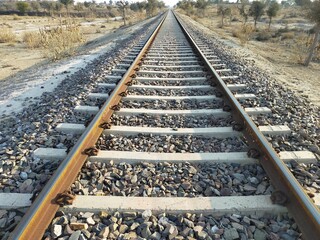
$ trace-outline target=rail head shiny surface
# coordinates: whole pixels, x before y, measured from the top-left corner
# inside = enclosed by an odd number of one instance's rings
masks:
[[[285,164],[279,157],[270,144],[249,116],[245,111],[224,82],[209,62],[185,27],[180,18],[175,14],[176,19],[185,33],[189,41],[206,65],[207,69],[212,73],[220,89],[224,92],[227,99],[232,106],[232,113],[245,127],[244,132],[250,145],[255,146],[255,149],[261,153],[261,157],[259,157],[260,162],[267,173],[274,186],[284,194],[287,198],[285,205],[296,221],[303,235],[304,239],[314,239],[315,236],[320,236],[320,213],[319,208],[315,205],[307,194]]]

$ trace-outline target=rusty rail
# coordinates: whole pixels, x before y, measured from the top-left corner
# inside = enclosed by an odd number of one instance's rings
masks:
[[[133,75],[147,50],[154,40],[167,15],[164,14],[159,24],[126,73],[120,81],[109,98],[89,125],[76,144],[69,153],[64,161],[60,165],[49,181],[45,186],[41,192],[10,236],[9,239],[15,240],[30,239],[34,240],[41,239],[45,231],[51,222],[52,219],[59,208],[56,200],[59,195],[61,196],[61,200],[69,200],[66,192],[72,184],[80,171],[88,156],[85,152],[90,152],[96,142],[106,126],[107,126],[110,118],[121,99],[122,93],[126,91],[127,87],[127,83],[131,81]]]
[[[102,133],[104,128],[108,128],[110,118],[126,90],[136,71],[147,50],[155,38],[165,18],[165,15],[127,72],[123,77],[109,98],[92,121],[67,157],[61,164],[52,177],[11,235],[9,239],[41,239],[46,229],[49,225],[59,207],[56,201],[57,196],[67,190],[74,181],[82,167],[88,156],[85,152],[89,149],[94,152],[94,144]],[[243,128],[247,140],[249,145],[254,151],[271,180],[273,184],[277,189],[276,194],[272,196],[276,198],[276,202],[286,206],[295,219],[305,239],[314,239],[315,236],[320,236],[320,218],[319,209],[315,206],[297,181],[286,166],[280,159],[276,153],[238,102],[206,58],[194,41],[177,16],[176,17],[188,40],[205,64],[207,69],[213,76],[218,89],[224,94],[223,98],[239,126]],[[67,194],[61,198],[68,198]]]
[[[174,14],[178,22],[186,36],[189,42],[194,48],[194,49],[199,55],[208,70],[214,77],[213,81],[217,84],[217,88],[223,93],[225,102],[228,103],[228,107],[231,107],[231,113],[236,121],[243,129],[244,134],[251,150],[251,154],[254,153],[259,160],[274,186],[277,189],[271,197],[274,203],[286,206],[298,225],[304,239],[314,239],[320,236],[320,213],[319,209],[312,201],[287,167],[280,158],[249,116],[245,111],[224,82],[212,66],[195,42],[184,26],[184,25],[176,14]]]

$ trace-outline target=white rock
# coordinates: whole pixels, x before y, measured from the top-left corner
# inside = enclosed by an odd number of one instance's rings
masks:
[[[147,219],[149,219],[152,215],[152,211],[150,210],[145,210],[142,214],[142,218],[146,220]]]
[[[94,225],[95,223],[95,222],[92,217],[90,217],[86,219],[86,222],[90,225]]]
[[[52,237],[55,238],[56,238],[62,235],[62,225],[53,225],[52,228]]]
[[[87,218],[85,219],[92,217],[94,214],[95,213],[87,212],[83,214],[82,217],[83,218]]]
[[[20,173],[20,177],[22,180],[26,180],[28,178],[28,174],[26,172],[22,172]]]
[[[218,228],[215,224],[211,229],[212,234],[213,233],[215,233],[219,230],[219,226]]]

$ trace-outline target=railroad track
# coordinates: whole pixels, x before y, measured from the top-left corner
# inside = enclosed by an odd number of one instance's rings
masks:
[[[304,238],[311,239],[320,235],[320,220],[319,211],[284,163],[293,160],[306,163],[316,161],[313,155],[307,152],[275,152],[263,135],[274,135],[289,134],[291,130],[284,126],[256,126],[250,117],[270,114],[271,110],[265,107],[241,107],[240,102],[253,100],[256,96],[245,91],[245,84],[237,84],[237,78],[200,39],[192,38],[180,21],[169,11],[146,43],[135,47],[104,81],[98,84],[98,89],[89,95],[91,105],[80,105],[74,110],[79,114],[95,116],[90,124],[60,123],[56,129],[64,133],[83,134],[68,154],[65,149],[37,149],[34,153],[36,157],[53,160],[64,159],[55,173],[31,206],[11,235],[9,239],[40,239],[44,237],[58,238],[64,235],[77,239],[100,237],[110,239],[137,239],[141,237],[147,239],[212,239],[221,235],[228,240],[241,238],[241,227],[233,223],[232,228],[221,232],[221,224],[214,216],[227,214],[236,222],[241,219],[259,229],[264,229],[265,223],[254,218],[243,217],[251,214],[260,215],[267,213],[275,214],[289,212],[294,218]],[[266,237],[262,230],[251,231],[251,238]],[[258,191],[257,185],[264,186],[264,190]]]

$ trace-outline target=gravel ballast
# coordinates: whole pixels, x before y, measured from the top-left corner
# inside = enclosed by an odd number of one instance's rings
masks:
[[[112,213],[108,212],[101,212],[97,214],[89,212],[81,212],[73,214],[58,212],[51,225],[46,232],[44,236],[45,240],[69,237],[73,239],[150,239],[154,240],[167,239],[171,240],[175,239],[180,240],[186,239],[190,240],[201,239],[223,239],[227,240],[244,239],[249,239],[262,240],[267,239],[278,240],[282,239],[291,240],[295,240],[300,239],[300,233],[295,223],[286,215],[274,217],[261,217],[253,215],[246,216],[234,214],[217,217],[189,213],[181,214],[155,213],[149,210],[140,213],[134,212],[116,212]]]
[[[178,152],[182,153],[187,152],[193,153],[194,152],[235,152],[246,151],[246,146],[241,138],[229,138],[221,139],[206,137],[198,137],[189,135],[181,136],[173,136],[169,135],[163,136],[148,134],[141,134],[130,136],[113,135],[113,134],[106,135],[102,134],[98,141],[96,145],[98,149],[103,150],[129,151],[148,152],[162,152],[173,153]]]
[[[202,81],[194,80],[184,80],[183,78],[180,80],[166,81],[168,80],[152,80],[153,77],[149,79],[152,79],[148,81],[141,81],[138,79],[136,80],[136,84],[142,85],[146,85],[163,86],[183,86],[200,85],[210,85],[210,82],[208,81],[200,80]]]
[[[134,95],[153,96],[155,95],[160,96],[197,96],[210,95],[214,95],[215,93],[214,89],[212,88],[207,88],[209,89],[201,90],[194,90],[196,89],[188,90],[179,89],[169,90],[165,89],[161,90],[147,89],[139,89],[129,90],[128,93],[130,95]]]
[[[167,116],[163,115],[157,116],[145,114],[134,116],[123,116],[114,114],[111,120],[112,124],[118,126],[142,126],[147,127],[180,128],[193,128],[216,127],[223,127],[232,126],[233,121],[231,116],[224,118],[216,118],[212,116],[208,115],[204,116],[192,116],[170,115]]]
[[[133,165],[124,163],[114,164],[112,161],[108,163],[94,162],[87,162],[83,168],[77,180],[72,186],[72,190],[75,194],[86,195],[102,195],[125,196],[164,197],[196,197],[200,196],[204,197],[217,196],[239,196],[269,194],[273,190],[265,173],[261,166],[254,164],[249,165],[231,164],[203,164],[195,165],[187,163],[180,163],[176,164],[166,162],[153,164],[145,162]]]
[[[153,109],[174,110],[182,110],[203,109],[218,109],[223,107],[223,101],[217,100],[218,101],[214,100],[215,101],[209,100],[204,101],[185,99],[187,100],[152,100],[146,101],[148,100],[140,101],[123,101],[120,103],[120,107],[125,108],[138,108]]]

